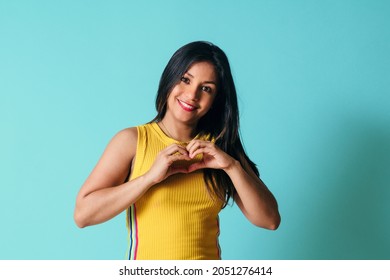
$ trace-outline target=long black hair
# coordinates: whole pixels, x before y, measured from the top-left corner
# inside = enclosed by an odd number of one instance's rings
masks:
[[[215,140],[215,144],[225,152],[237,160],[244,166],[249,166],[258,177],[260,175],[256,166],[249,158],[246,154],[240,139],[239,128],[239,114],[236,90],[227,56],[219,47],[209,42],[201,41],[197,41],[185,45],[176,51],[169,61],[162,74],[159,85],[156,100],[157,115],[151,122],[162,120],[166,113],[168,97],[174,87],[185,73],[194,63],[201,62],[209,62],[214,66],[217,77],[217,93],[212,106],[208,112],[200,119],[197,125],[197,132],[201,135],[209,135]],[[231,197],[234,197],[236,193],[234,186],[228,175],[223,170],[217,169],[204,169],[204,178],[208,188],[214,191],[224,203],[223,207],[225,207]]]

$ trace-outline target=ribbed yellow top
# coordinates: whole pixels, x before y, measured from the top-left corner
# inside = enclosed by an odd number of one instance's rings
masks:
[[[127,216],[129,228],[129,238],[128,259],[150,259],[154,260],[183,259],[220,259],[220,250],[218,241],[219,231],[218,214],[223,204],[212,192],[207,190],[203,177],[203,172],[199,170],[189,174],[175,174],[150,188],[135,204],[131,205],[127,212]],[[130,180],[135,178],[147,172],[150,168],[159,152],[169,145],[175,143],[186,145],[186,143],[179,142],[167,136],[155,122],[137,127],[138,133],[137,148],[134,165]],[[182,162],[178,164],[190,164],[187,162]],[[200,157],[193,160],[200,160]]]

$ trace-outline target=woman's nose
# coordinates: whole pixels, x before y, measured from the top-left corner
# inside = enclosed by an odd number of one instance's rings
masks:
[[[186,93],[187,97],[191,100],[198,100],[200,96],[200,91],[198,87],[196,86],[191,86],[187,88]]]

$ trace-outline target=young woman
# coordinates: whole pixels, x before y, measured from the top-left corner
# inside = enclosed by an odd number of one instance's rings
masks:
[[[254,163],[249,159],[244,150],[239,135],[239,117],[236,92],[228,60],[224,52],[216,46],[207,42],[192,42],[178,49],[168,63],[161,77],[156,100],[157,116],[147,124],[122,130],[113,137],[96,166],[83,185],[77,197],[74,217],[77,225],[83,227],[105,222],[127,209],[127,222],[129,233],[129,242],[128,255],[129,259],[220,259],[220,251],[218,242],[219,230],[218,213],[232,197],[243,213],[254,225],[264,228],[274,230],[278,228],[280,221],[277,203],[274,197],[259,177],[259,173]]]

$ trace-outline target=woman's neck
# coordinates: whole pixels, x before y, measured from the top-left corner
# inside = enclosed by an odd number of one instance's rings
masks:
[[[196,129],[196,125],[190,125],[183,123],[171,120],[170,119],[169,117],[165,116],[162,120],[158,122],[158,123],[160,127],[166,135],[173,139],[177,140],[181,142],[188,142],[192,140],[196,135],[197,134]]]

